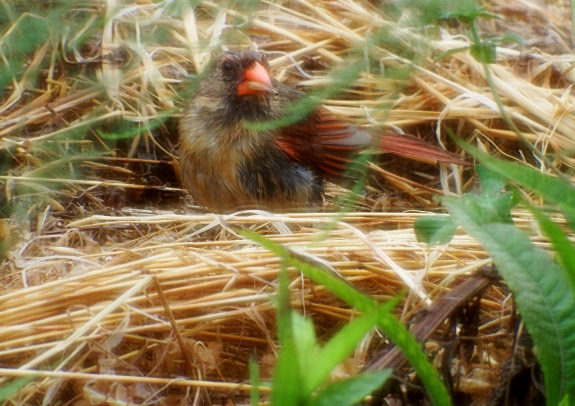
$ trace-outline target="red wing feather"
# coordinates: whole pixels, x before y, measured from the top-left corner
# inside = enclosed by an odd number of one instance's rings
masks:
[[[339,176],[343,173],[354,154],[372,147],[378,152],[391,153],[412,159],[435,164],[438,161],[466,165],[470,164],[459,156],[434,146],[414,136],[386,133],[377,138],[374,144],[372,136],[366,132],[359,130],[354,126],[346,123],[338,119],[325,108],[319,108],[302,121],[281,129],[276,143],[290,158],[307,166],[313,167],[327,174]]]
[[[372,137],[367,133],[360,131],[355,127],[338,119],[325,108],[319,108],[302,121],[290,126],[281,129],[276,144],[291,158],[305,165],[314,167],[325,173],[339,176],[345,171],[352,155],[357,152],[368,147],[372,141]]]

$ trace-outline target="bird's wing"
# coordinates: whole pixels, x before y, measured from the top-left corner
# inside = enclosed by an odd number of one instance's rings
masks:
[[[462,165],[470,165],[458,155],[437,147],[413,136],[390,133],[381,134],[374,139],[370,134],[340,120],[325,108],[321,107],[299,122],[280,129],[276,143],[290,158],[305,165],[314,167],[325,174],[339,176],[348,168],[351,161],[357,153],[371,148],[373,153],[390,153],[411,159],[428,163],[446,162]]]
[[[360,152],[371,148],[372,152],[391,153],[412,159],[430,163],[447,162],[462,165],[470,165],[458,155],[439,148],[416,137],[412,136],[389,133],[382,134],[373,139],[372,135],[340,120],[324,107],[319,107],[310,113],[303,119],[277,130],[278,134],[276,141],[277,146],[287,154],[290,158],[307,166],[313,167],[326,174],[339,176],[348,168],[351,160]],[[305,94],[272,79],[273,86],[277,89],[278,106],[289,106],[307,97]]]
[[[305,165],[313,167],[326,174],[340,176],[348,167],[351,160],[356,153],[369,147],[373,141],[370,134],[359,130],[355,127],[339,120],[325,108],[321,107],[310,114],[304,119],[294,124],[280,129],[276,143],[290,158]]]

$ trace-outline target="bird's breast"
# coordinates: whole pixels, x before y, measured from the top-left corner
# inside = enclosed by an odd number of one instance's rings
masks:
[[[244,122],[231,122],[217,119],[217,115],[211,114],[207,115],[200,109],[192,109],[192,113],[184,116],[180,122],[180,163],[183,185],[190,193],[197,204],[218,211],[230,211],[246,208],[256,208],[276,210],[306,207],[317,205],[321,200],[321,193],[323,189],[323,180],[310,169],[291,160],[278,146],[273,132],[256,131]]]

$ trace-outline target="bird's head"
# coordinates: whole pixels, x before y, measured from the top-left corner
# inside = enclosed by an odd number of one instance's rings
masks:
[[[229,51],[218,56],[212,65],[209,74],[204,80],[199,90],[202,95],[218,101],[220,108],[224,110],[225,116],[232,120],[260,121],[270,119],[271,113],[270,101],[275,93],[269,71],[269,66],[265,55],[252,51]]]

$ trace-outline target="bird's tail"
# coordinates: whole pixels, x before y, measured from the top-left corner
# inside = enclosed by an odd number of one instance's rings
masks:
[[[432,164],[439,162],[443,162],[468,166],[473,164],[456,154],[439,148],[420,139],[414,136],[387,133],[379,136],[379,142],[374,143],[378,146],[379,151],[383,153],[390,153],[410,159]]]

